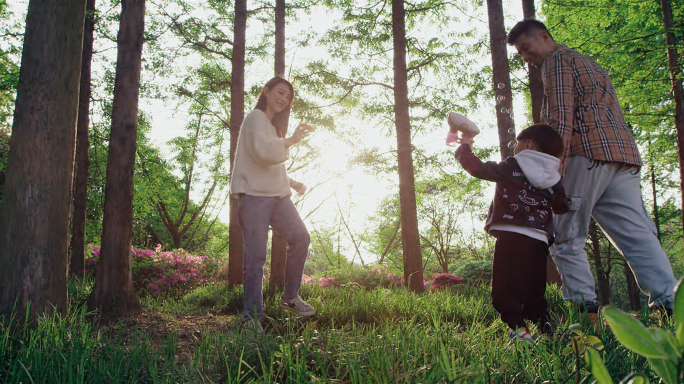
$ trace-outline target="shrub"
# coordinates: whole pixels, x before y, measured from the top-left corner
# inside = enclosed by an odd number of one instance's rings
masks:
[[[131,247],[131,267],[134,284],[139,294],[147,294],[145,293],[168,295],[169,294],[180,295],[198,286],[223,280],[223,275],[227,269],[227,265],[220,259],[207,256],[190,254],[181,249],[173,251],[162,252],[159,244],[155,250],[141,250]],[[89,245],[92,256],[86,259],[86,273],[95,275],[100,252],[100,248]]]
[[[492,260],[473,260],[464,262],[455,272],[455,274],[461,276],[467,283],[472,285],[485,284],[490,284],[492,273]]]

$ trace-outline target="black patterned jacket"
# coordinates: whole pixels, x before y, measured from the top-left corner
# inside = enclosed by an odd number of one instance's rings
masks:
[[[526,227],[541,230],[547,233],[549,240],[549,245],[553,243],[554,231],[552,213],[562,214],[569,210],[569,200],[560,182],[560,175],[558,171],[559,162],[557,158],[536,151],[526,150],[499,163],[493,162],[483,162],[473,154],[470,145],[461,145],[456,151],[455,156],[467,172],[473,176],[482,179],[496,182],[496,189],[494,198],[490,207],[485,227],[488,233],[492,225],[512,225]]]

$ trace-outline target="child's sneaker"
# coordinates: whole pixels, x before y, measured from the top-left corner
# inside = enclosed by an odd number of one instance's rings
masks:
[[[450,112],[448,116],[447,121],[450,127],[456,130],[460,131],[464,133],[469,133],[473,136],[477,135],[480,131],[474,123],[464,116],[458,113],[454,112]]]
[[[310,316],[316,313],[315,309],[310,305],[305,302],[298,294],[295,298],[287,300],[281,297],[280,303],[280,307],[287,310],[294,312],[301,316],[305,317]]]
[[[512,342],[524,342],[526,345],[531,346],[536,342],[533,337],[530,333],[528,328],[524,327],[520,327],[517,331],[512,330],[507,333]]]

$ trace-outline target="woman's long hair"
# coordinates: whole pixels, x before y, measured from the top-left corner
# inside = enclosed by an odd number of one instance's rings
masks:
[[[291,93],[292,97],[288,106],[280,112],[275,114],[271,122],[275,126],[278,137],[284,138],[287,132],[290,112],[294,98],[294,90],[292,84],[288,81],[281,77],[277,76],[267,82],[262,90],[259,98],[255,107],[257,109],[264,111],[266,110],[266,98],[264,93],[268,87],[269,91],[282,82],[287,85]]]

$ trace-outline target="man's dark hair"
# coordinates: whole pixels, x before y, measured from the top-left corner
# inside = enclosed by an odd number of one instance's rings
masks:
[[[539,149],[539,151],[555,157],[560,157],[563,151],[563,141],[560,135],[550,126],[546,124],[534,124],[520,132],[516,138],[518,141],[529,140],[536,144]]]
[[[516,40],[523,34],[529,36],[531,33],[541,31],[548,33],[553,40],[553,37],[546,27],[543,23],[535,19],[524,19],[516,24],[510,31],[507,38],[507,43],[511,46],[515,44]]]

